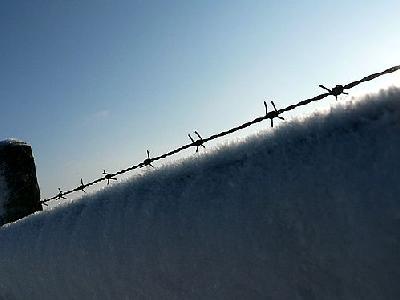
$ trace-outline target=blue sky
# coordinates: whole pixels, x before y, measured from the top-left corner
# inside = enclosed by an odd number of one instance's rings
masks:
[[[263,99],[273,99],[281,107],[321,92],[317,84],[333,85],[347,82],[400,63],[399,15],[400,1],[121,1],[7,1],[0,2],[0,139],[15,137],[32,143],[38,170],[38,177],[44,197],[53,195],[59,186],[65,190],[78,184],[81,177],[88,181],[96,178],[103,169],[113,171],[143,160],[147,148],[156,155],[187,142],[187,133],[196,129],[206,136],[263,114]],[[399,82],[399,77],[394,75],[376,83]]]

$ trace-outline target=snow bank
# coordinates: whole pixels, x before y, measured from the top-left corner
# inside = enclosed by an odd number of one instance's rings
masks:
[[[310,119],[289,123],[273,131],[268,130],[239,144],[230,145],[176,164],[155,170],[53,210],[41,212],[0,229],[0,299],[94,299],[387,299],[400,298],[400,144],[400,91],[392,89],[358,102],[336,108],[327,115],[317,115]]]

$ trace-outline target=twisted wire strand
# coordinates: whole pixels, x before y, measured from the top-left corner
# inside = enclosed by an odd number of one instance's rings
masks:
[[[152,162],[167,158],[191,147],[201,145],[210,141],[217,139],[248,127],[252,125],[263,121],[269,119],[271,120],[277,117],[281,114],[309,104],[313,102],[319,101],[331,95],[338,96],[331,92],[325,92],[314,97],[303,100],[295,104],[290,105],[284,108],[272,111],[264,115],[227,130],[212,135],[206,138],[195,141],[181,146],[161,155],[155,157],[149,158],[148,162]],[[63,192],[61,191],[56,195],[50,198],[44,199],[39,202],[47,206],[47,202],[57,199],[62,199],[66,196],[72,193],[83,190],[84,188],[95,185],[103,181],[108,180],[109,176],[114,177],[134,170],[146,166],[144,161],[139,163],[118,171],[114,173],[110,173],[104,176],[70,190]],[[362,79],[351,82],[345,85],[341,86],[341,91],[348,90],[362,83],[372,80],[385,74],[393,73],[400,70],[400,65],[396,65],[381,72],[374,73],[364,77]]]

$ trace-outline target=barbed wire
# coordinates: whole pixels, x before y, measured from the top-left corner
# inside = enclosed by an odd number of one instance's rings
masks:
[[[225,131],[212,135],[203,139],[197,131],[194,132],[197,137],[195,141],[189,133],[188,136],[191,142],[161,155],[152,158],[148,149],[147,152],[147,158],[141,162],[124,169],[118,171],[114,173],[107,173],[104,169],[103,172],[104,176],[101,177],[85,184],[81,178],[81,185],[73,189],[64,192],[58,187],[59,192],[55,196],[39,201],[46,206],[48,201],[59,199],[66,199],[66,196],[72,193],[80,191],[85,192],[84,189],[91,186],[107,180],[107,184],[109,184],[110,180],[117,180],[116,176],[147,166],[153,167],[152,163],[176,154],[191,147],[196,147],[196,154],[201,146],[205,148],[204,144],[211,141],[233,133],[265,120],[269,119],[271,123],[271,127],[273,127],[273,119],[278,118],[284,120],[284,118],[280,116],[282,113],[290,111],[298,107],[310,104],[312,102],[319,101],[331,95],[337,99],[338,96],[342,94],[349,94],[344,91],[350,89],[364,82],[370,81],[385,74],[393,73],[400,70],[400,65],[396,65],[381,72],[371,74],[359,80],[354,81],[344,85],[337,85],[331,89],[321,85],[318,86],[327,91],[314,97],[303,100],[295,104],[290,105],[285,108],[277,109],[274,102],[270,101],[274,110],[268,112],[267,108],[267,104],[264,100],[265,111],[265,115],[261,116]]]

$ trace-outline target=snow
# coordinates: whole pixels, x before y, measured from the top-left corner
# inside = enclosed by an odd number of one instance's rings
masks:
[[[7,140],[0,141],[0,148],[5,146],[16,145],[26,145],[26,143],[25,142],[14,138],[9,138],[11,139],[5,139]]]
[[[156,169],[54,209],[37,213],[0,229],[0,299],[399,299],[400,226],[400,89],[391,90],[337,107],[327,114],[316,114],[312,118],[289,122],[273,130],[269,129],[240,143],[233,143],[177,163]]]

